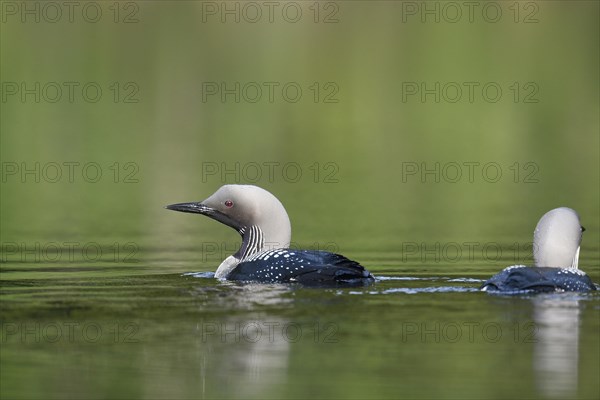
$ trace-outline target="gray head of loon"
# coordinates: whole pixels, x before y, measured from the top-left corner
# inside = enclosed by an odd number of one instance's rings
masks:
[[[581,226],[578,214],[573,209],[565,207],[561,207],[552,210],[543,215],[535,228],[533,249],[534,263],[536,267],[578,268],[578,262],[582,232],[586,229]]]
[[[183,212],[203,214],[236,230],[242,237],[242,244],[238,252],[224,260],[215,273],[215,278],[224,278],[243,260],[251,255],[263,250],[289,247],[291,236],[291,226],[287,212],[279,200],[269,192],[257,186],[228,184],[221,187],[212,195],[203,201],[168,205],[167,209]]]

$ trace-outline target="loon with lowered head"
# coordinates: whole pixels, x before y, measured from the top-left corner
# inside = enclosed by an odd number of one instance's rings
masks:
[[[370,272],[358,263],[338,254],[322,251],[290,249],[291,225],[287,212],[279,200],[269,192],[257,186],[229,184],[221,187],[212,195],[204,201],[167,205],[167,209],[183,212],[202,214],[233,228],[243,237],[240,249],[222,262],[215,273],[215,277],[219,279],[268,283],[298,283],[306,285],[329,286],[358,286],[372,283],[374,279]]]
[[[583,292],[597,290],[590,277],[578,268],[578,263],[582,234],[585,229],[581,226],[578,214],[572,208],[561,207],[552,210],[543,215],[535,228],[533,245],[534,267],[529,267],[521,265],[510,266],[489,279],[482,285],[481,290],[492,292]]]

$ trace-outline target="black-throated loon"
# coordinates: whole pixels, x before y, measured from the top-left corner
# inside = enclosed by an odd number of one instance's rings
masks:
[[[585,273],[578,268],[578,261],[582,234],[585,229],[581,226],[578,214],[572,209],[565,207],[561,207],[552,210],[543,215],[535,228],[533,245],[534,267],[528,267],[521,265],[510,266],[489,279],[482,285],[481,290],[499,292],[552,292],[557,291],[580,292],[596,290],[594,283]]]
[[[231,184],[222,186],[212,195],[204,201],[167,205],[167,209],[183,212],[203,214],[236,230],[243,237],[240,249],[221,263],[215,274],[215,278],[242,281],[250,281],[268,283],[299,283],[307,285],[361,285],[373,282],[374,278],[363,266],[341,255],[322,251],[288,249],[291,238],[291,226],[287,212],[279,200],[268,191],[253,185],[235,185]]]

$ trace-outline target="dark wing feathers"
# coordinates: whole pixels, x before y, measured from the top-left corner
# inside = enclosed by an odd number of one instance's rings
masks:
[[[557,290],[561,290],[573,292],[582,291],[596,290],[595,286],[588,275],[572,272],[566,269],[543,267],[525,267],[515,268],[513,267],[505,269],[484,282],[482,288],[487,287],[488,290],[505,292],[516,291],[552,292]]]
[[[300,283],[306,285],[320,286],[337,285],[360,285],[373,282],[374,278],[365,268],[358,263],[338,254],[321,251],[301,250],[289,250],[293,255],[286,259],[283,265],[275,263],[271,257],[268,262],[261,259],[239,263],[226,279],[234,280],[270,282],[277,283]],[[276,269],[268,275],[264,271],[271,271],[270,266]]]
[[[338,254],[328,253],[328,256],[318,262],[311,263],[310,268],[296,276],[295,280],[300,283],[307,284],[316,284],[332,282],[345,283],[359,283],[366,279],[373,280],[373,276],[358,263]]]

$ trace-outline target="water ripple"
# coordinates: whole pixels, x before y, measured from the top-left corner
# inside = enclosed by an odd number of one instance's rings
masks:
[[[451,278],[447,277],[420,277],[400,276],[375,276],[375,280],[378,281],[399,281],[397,280],[404,281],[431,281],[444,280],[448,280]]]
[[[471,292],[478,292],[479,288],[456,286],[440,286],[438,287],[407,288],[392,288],[379,291],[370,291],[366,292],[354,291],[348,292],[349,294],[358,295],[365,295],[363,294],[376,295],[398,293],[410,294],[429,293],[449,293],[456,292],[460,293]]]
[[[183,273],[182,276],[191,276],[195,278],[212,279],[215,277],[215,273],[213,272],[190,272],[188,273]]]

